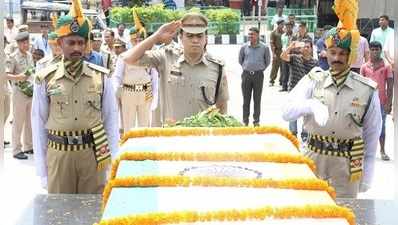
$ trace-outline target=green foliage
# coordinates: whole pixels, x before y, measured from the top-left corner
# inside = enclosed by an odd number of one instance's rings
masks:
[[[166,127],[239,127],[243,125],[238,121],[238,120],[231,116],[221,114],[218,109],[214,106],[212,106],[206,110],[190,117],[185,118],[181,121],[176,121],[178,122],[166,124]]]
[[[188,10],[175,10],[165,9],[162,4],[160,4],[142,7],[134,7],[142,22],[145,26],[148,32],[153,32],[164,23],[179,19],[187,12],[200,12],[208,18],[209,22],[209,34],[235,34],[239,33],[240,19],[240,15],[239,11],[228,8],[203,10],[194,7]],[[134,26],[132,8],[124,7],[116,7],[112,9],[111,16],[111,26],[116,26],[120,22],[126,23],[128,27]]]

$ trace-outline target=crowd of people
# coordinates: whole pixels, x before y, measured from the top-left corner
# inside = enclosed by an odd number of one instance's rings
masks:
[[[53,32],[49,32],[49,27],[43,24],[41,34],[31,46],[29,32],[24,24],[16,28],[12,18],[6,18],[7,25],[5,29],[6,77],[10,81],[5,88],[8,94],[5,104],[8,112],[12,101],[12,146],[14,158],[21,160],[27,159],[26,154],[34,153],[38,173],[50,193],[99,193],[103,188],[105,176],[104,168],[111,158],[117,156],[119,136],[134,127],[162,126],[165,122],[181,120],[216,104],[221,113],[227,113],[229,96],[225,62],[206,51],[208,22],[206,17],[199,13],[187,13],[179,20],[164,24],[150,37],[140,25],[127,30],[125,24],[119,24],[116,30],[108,29],[103,31],[91,30],[88,19],[78,13],[73,17],[69,14],[58,18]],[[388,26],[388,16],[382,15],[379,20],[380,27],[373,31],[369,44],[367,39],[358,36],[358,46],[352,44],[356,34],[354,28],[326,28],[322,37],[318,40],[314,51],[314,41],[308,33],[305,22],[296,23],[294,15],[284,16],[280,9],[275,17],[269,45],[260,41],[258,28],[249,28],[248,41],[239,51],[239,62],[242,66],[243,124],[248,127],[252,94],[254,103],[253,126],[260,126],[261,100],[265,70],[271,65],[269,86],[274,86],[278,75],[281,92],[289,92],[288,101],[283,111],[283,118],[289,122],[289,128],[294,135],[298,135],[297,120],[301,117],[305,118],[301,136],[307,144],[308,154],[317,164],[318,175],[332,182],[340,197],[356,197],[358,190],[367,190],[371,184],[375,151],[379,139],[382,160],[390,160],[384,149],[385,133],[385,117],[392,109],[393,51],[393,29]]]

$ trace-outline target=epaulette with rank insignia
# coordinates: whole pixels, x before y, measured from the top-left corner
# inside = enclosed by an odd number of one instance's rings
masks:
[[[35,74],[35,81],[38,83],[40,83],[47,78],[57,70],[59,66],[59,63],[53,63],[55,64],[50,64],[50,65],[42,69]]]
[[[328,75],[322,68],[319,67],[315,67],[308,73],[308,77],[312,80],[319,82],[325,79]]]
[[[377,89],[377,83],[372,80],[361,75],[354,73],[350,73],[352,74],[352,78],[358,81],[359,81],[364,84],[371,87],[373,89]]]
[[[212,56],[208,54],[205,55],[205,56],[207,60],[220,65],[223,66],[224,66],[225,62],[224,64],[223,60],[215,58]]]
[[[110,70],[101,66],[96,65],[96,64],[85,62],[83,63],[86,63],[88,67],[92,69],[100,72],[106,75],[106,76],[110,76]]]

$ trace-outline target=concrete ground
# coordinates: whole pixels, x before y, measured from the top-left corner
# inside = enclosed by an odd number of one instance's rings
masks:
[[[12,152],[10,146],[7,146],[5,153],[4,171],[0,178],[1,182],[0,189],[0,212],[2,221],[0,223],[5,225],[12,224],[25,212],[31,210],[26,208],[35,195],[41,193],[46,193],[46,191],[40,187],[40,179],[35,175],[34,158],[30,155],[28,160],[23,161],[12,158]],[[359,198],[382,199],[393,199],[395,180],[393,162],[395,158],[393,154],[393,124],[390,116],[388,116],[387,123],[386,151],[393,160],[386,162],[381,160],[377,153],[375,177],[373,186],[368,192],[360,194]],[[239,45],[211,45],[207,47],[211,53],[222,58],[227,63],[227,73],[229,81],[230,98],[229,105],[229,114],[230,114],[241,120],[242,116],[242,98],[240,85],[241,79],[241,68],[238,62]],[[262,102],[261,125],[268,125],[272,124],[288,128],[288,123],[283,120],[281,116],[281,107],[285,100],[287,93],[278,91],[280,86],[268,87],[270,66],[265,73],[265,74]],[[11,141],[11,125],[7,123],[5,134],[5,139]]]

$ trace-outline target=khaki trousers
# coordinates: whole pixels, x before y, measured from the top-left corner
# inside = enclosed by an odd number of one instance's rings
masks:
[[[121,96],[121,106],[123,122],[123,126],[124,132],[126,132],[135,127],[138,121],[138,127],[150,127],[150,119],[151,111],[150,107],[151,105],[151,101],[145,101],[145,92],[132,92],[123,90]]]
[[[12,116],[13,114],[12,135],[12,140],[13,156],[24,150],[25,151],[33,149],[32,143],[32,139],[31,116],[31,108],[32,98],[28,97],[18,90],[14,89],[12,95],[13,109]],[[22,131],[23,133],[23,144],[22,146],[21,141]],[[23,149],[22,148],[23,145]]]
[[[4,97],[4,126],[9,116],[10,112],[10,104],[11,104],[10,100],[10,96],[9,94],[5,94]]]
[[[343,157],[331,156],[323,155],[309,150],[304,154],[315,162],[317,170],[316,172],[319,177],[329,182],[330,185],[336,189],[336,198],[356,198],[359,190],[359,181],[351,182],[350,177],[349,167],[350,163],[349,159]]]
[[[97,166],[94,155],[94,152],[92,148],[88,148],[80,151],[62,151],[53,149],[48,147],[47,157],[48,169],[48,193],[53,193],[78,194],[82,193],[87,194],[95,194],[102,193],[106,180],[106,168],[97,172]]]

